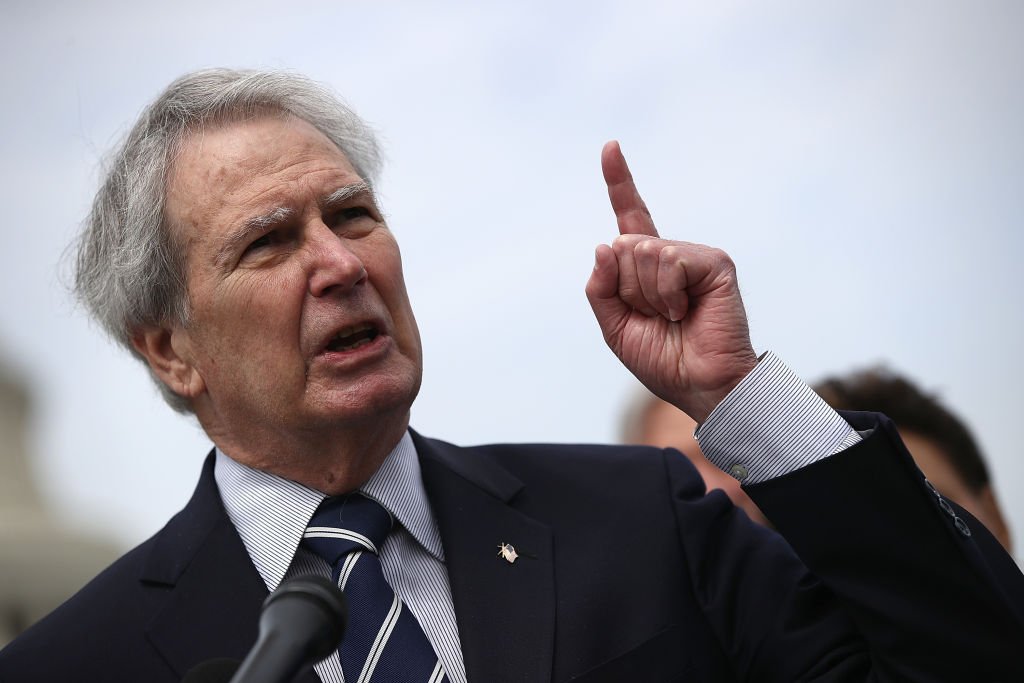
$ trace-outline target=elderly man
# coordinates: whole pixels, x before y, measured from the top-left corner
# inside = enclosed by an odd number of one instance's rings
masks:
[[[407,426],[420,381],[420,340],[404,287],[399,249],[375,202],[376,145],[360,120],[310,81],[287,75],[216,70],[188,75],[171,85],[143,115],[116,156],[80,244],[78,282],[81,296],[110,333],[144,360],[174,407],[193,412],[215,445],[190,503],[157,535],[124,557],[0,655],[0,680],[177,681],[206,659],[243,657],[254,641],[259,603],[286,577],[306,573],[330,576],[350,595],[351,622],[342,646],[302,680],[599,681],[1020,680],[1024,673],[1013,645],[1024,641],[1020,609],[1024,579],[988,533],[929,489],[887,421],[871,415],[838,416],[770,354],[758,359],[751,348],[732,263],[717,249],[659,239],[616,144],[606,145],[601,161],[621,236],[599,249],[586,291],[607,344],[650,389],[702,423],[698,437],[708,459],[736,476],[789,542],[752,523],[721,495],[705,495],[700,477],[678,452],[625,447],[499,445],[464,449],[420,436]]]

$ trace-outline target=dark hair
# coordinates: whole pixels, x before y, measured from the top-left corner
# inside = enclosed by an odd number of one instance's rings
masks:
[[[989,473],[976,441],[964,423],[940,403],[935,396],[925,393],[908,380],[883,367],[876,367],[842,376],[826,378],[812,387],[834,409],[882,412],[893,420],[898,428],[930,439],[943,451],[949,462],[972,491],[979,492],[989,484]]]

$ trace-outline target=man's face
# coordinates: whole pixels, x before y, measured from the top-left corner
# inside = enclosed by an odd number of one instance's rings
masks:
[[[235,441],[244,434],[250,443],[262,435],[317,431],[318,426],[338,426],[408,409],[418,391],[421,375],[421,345],[406,291],[398,245],[382,218],[371,193],[342,152],[310,124],[291,117],[264,117],[216,127],[190,136],[176,160],[168,185],[166,210],[170,226],[186,253],[188,292],[192,315],[187,327],[174,330],[171,343],[189,368],[188,393],[205,428]]]

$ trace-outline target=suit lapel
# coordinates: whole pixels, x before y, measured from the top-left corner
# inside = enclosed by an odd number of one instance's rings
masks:
[[[555,596],[552,537],[548,527],[517,510],[511,501],[523,487],[521,482],[488,458],[442,442],[424,439],[413,431],[424,483],[442,539],[468,681],[549,681],[551,676],[555,617]],[[520,556],[513,564],[499,556],[499,543],[511,544]]]
[[[523,487],[521,482],[488,458],[413,433],[425,485],[442,540],[468,680],[473,681],[550,681],[556,616],[552,537],[548,527],[517,510],[512,501]],[[260,607],[268,592],[222,505],[213,474],[213,455],[206,460],[200,482],[189,504],[167,524],[153,547],[140,580],[165,604],[146,632],[149,640],[180,677],[205,660],[224,657],[242,660],[256,640]],[[513,564],[499,557],[499,543],[512,544],[520,556]],[[315,683],[317,679],[311,669],[299,681]]]
[[[268,592],[233,525],[224,510],[213,475],[213,454],[207,458],[198,486],[188,505],[167,524],[153,547],[141,580],[153,592],[167,593],[164,606],[147,631],[148,638],[180,677],[201,662],[216,658],[244,659],[256,639],[261,605]],[[318,681],[311,669],[300,681]]]

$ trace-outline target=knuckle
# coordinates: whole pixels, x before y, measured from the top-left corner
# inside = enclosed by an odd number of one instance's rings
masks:
[[[713,248],[711,251],[711,255],[715,264],[723,270],[735,270],[735,265],[731,257],[723,249]]]
[[[633,251],[636,244],[635,235],[626,234],[617,236],[612,242],[611,246],[617,255],[621,255]]]
[[[646,259],[657,258],[659,254],[663,249],[663,244],[662,240],[647,236],[647,238],[638,241],[635,246],[634,249],[638,257],[642,257]]]
[[[682,259],[686,253],[685,247],[682,246],[677,243],[670,243],[661,250],[660,255],[662,261],[666,262],[670,262]]]

